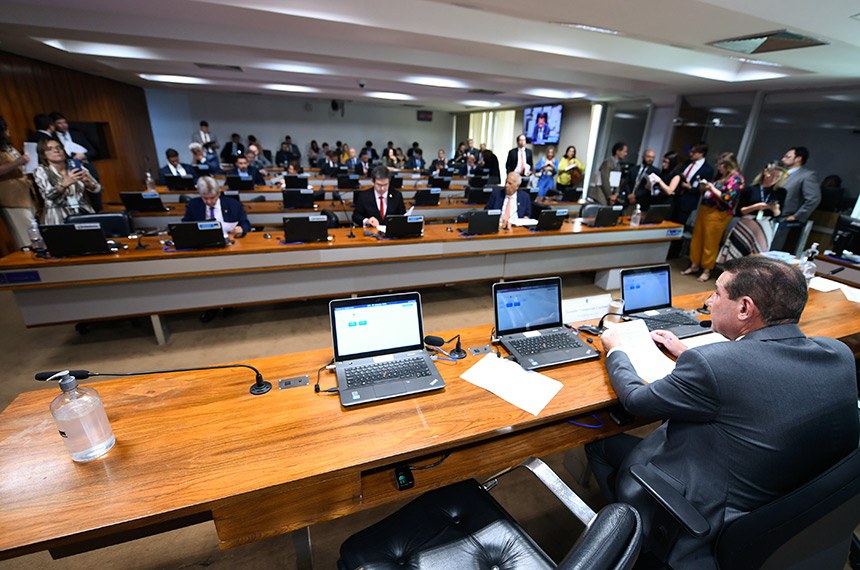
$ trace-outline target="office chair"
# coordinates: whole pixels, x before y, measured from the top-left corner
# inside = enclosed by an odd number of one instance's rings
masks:
[[[779,222],[770,245],[770,251],[784,251],[792,254],[796,257],[800,257],[804,250],[813,226],[813,220],[810,219],[804,223],[798,222]]]
[[[726,526],[716,540],[715,557],[720,568],[735,570],[805,568],[842,570],[852,548],[854,530],[860,523],[860,448],[814,479],[794,491],[735,520]],[[631,475],[655,502],[656,511],[646,543],[658,558],[665,559],[680,531],[702,538],[710,531],[708,523],[683,496],[670,486],[648,465],[637,465],[630,468]]]
[[[587,527],[560,564],[556,565],[495,500],[488,492],[498,483],[498,478],[512,469],[508,469],[481,485],[474,478],[425,493],[388,517],[348,538],[341,547],[340,570],[406,567],[415,568],[504,568],[623,569],[630,569],[638,556],[642,532],[641,521],[635,509],[628,505],[619,503],[609,505],[596,514],[543,462],[535,458],[530,458],[518,466],[528,469]]]
[[[339,226],[340,220],[336,213],[331,210],[327,209],[322,209],[320,213],[321,215],[325,215],[327,220],[327,228],[336,228]]]
[[[580,214],[580,218],[595,218],[599,210],[603,206],[599,204],[587,204],[582,207]]]
[[[470,211],[463,212],[458,215],[456,219],[456,223],[468,223],[470,217],[477,212],[481,211],[483,210],[468,210]]]
[[[111,238],[116,237],[126,237],[133,233],[131,217],[127,212],[110,212],[108,213],[71,215],[66,217],[65,223],[98,223],[101,227],[105,237]]]

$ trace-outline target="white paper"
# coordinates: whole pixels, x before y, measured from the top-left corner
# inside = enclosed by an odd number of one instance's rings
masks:
[[[224,234],[225,237],[229,235],[235,228],[238,224],[238,222],[228,222],[224,221],[226,222],[222,222],[222,230]]]
[[[607,293],[603,294],[562,300],[562,318],[564,323],[571,323],[601,318],[605,314],[609,312],[609,307],[612,300],[611,294]]]
[[[66,151],[70,156],[78,153],[83,154],[87,154],[87,149],[84,147],[74,142],[70,142],[66,143],[63,143]]]
[[[407,216],[411,216],[414,210],[415,206],[413,204],[413,206],[409,208],[405,214]]]
[[[489,353],[462,374],[461,378],[498,396],[508,402],[534,415],[538,415],[559,391],[563,387],[562,383],[537,372],[524,370],[520,365],[512,361],[498,357],[493,353]]]
[[[838,282],[818,276],[811,278],[809,287],[820,292],[828,292],[840,289],[842,284]]]
[[[38,156],[37,143],[33,142],[24,142],[24,152],[28,155],[30,159],[28,163],[23,166],[23,174],[30,174],[34,172],[38,166]]]
[[[619,323],[604,323],[618,332],[620,337],[620,347],[624,350],[637,373],[643,380],[649,383],[662,378],[671,373],[675,366],[675,362],[663,354],[651,337],[644,320],[634,319],[630,321]]]
[[[517,218],[511,220],[511,225],[519,227],[529,227],[538,225],[538,220],[529,218]]]
[[[841,289],[846,298],[850,301],[855,302],[860,302],[860,289],[855,288],[847,286],[843,286]]]
[[[719,333],[713,332],[683,339],[680,339],[682,343],[689,348],[693,348],[719,342],[728,342],[728,339]]]
[[[652,184],[656,183],[659,179],[660,181],[660,177],[658,174],[651,172],[648,176],[648,177]]]
[[[381,224],[376,227],[377,233],[380,233],[385,234],[386,232],[386,225]]]
[[[621,178],[621,171],[611,171],[609,176],[610,182],[610,187],[616,188],[620,186]]]

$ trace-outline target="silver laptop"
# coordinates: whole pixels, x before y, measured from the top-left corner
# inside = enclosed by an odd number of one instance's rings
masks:
[[[446,385],[424,346],[421,304],[419,292],[395,294],[333,300],[329,306],[337,380],[342,406],[350,406],[440,389]]]
[[[673,307],[671,303],[671,281],[669,264],[621,270],[621,288],[624,305],[624,316],[643,319],[650,330],[669,330],[680,338],[684,338],[710,332],[710,328],[702,327],[693,312]]]
[[[529,370],[598,357],[598,353],[584,342],[571,330],[564,327],[562,320],[561,281],[559,277],[497,283],[493,284],[493,300],[497,335],[502,344],[524,369]]]

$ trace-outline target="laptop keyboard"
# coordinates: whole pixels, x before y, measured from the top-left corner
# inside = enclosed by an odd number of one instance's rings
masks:
[[[423,358],[414,358],[390,362],[379,363],[358,367],[351,367],[344,370],[348,388],[354,388],[397,379],[418,378],[432,375],[430,370]]]
[[[670,313],[651,318],[647,317],[641,318],[645,322],[649,330],[654,330],[663,329],[675,325],[698,325],[700,321],[688,315],[681,313]]]
[[[519,353],[525,356],[557,350],[561,350],[575,348],[580,348],[584,345],[573,336],[563,333],[558,333],[554,334],[525,338],[515,339],[509,342]]]

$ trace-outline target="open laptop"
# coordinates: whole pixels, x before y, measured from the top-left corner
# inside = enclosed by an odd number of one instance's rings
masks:
[[[194,190],[196,188],[196,184],[192,176],[188,175],[184,176],[165,176],[165,184],[169,190],[182,191]]]
[[[244,178],[234,175],[227,175],[226,178],[225,186],[232,190],[255,190],[255,183],[252,177]]]
[[[467,183],[468,187],[475,188],[483,188],[489,184],[489,176],[477,176],[473,175],[473,176],[469,178]]]
[[[623,269],[620,274],[622,298],[624,303],[624,316],[643,319],[650,330],[664,329],[673,332],[680,338],[684,338],[710,332],[709,328],[702,327],[699,320],[694,317],[692,313],[672,306],[670,265],[661,265],[630,269]]]
[[[552,231],[559,230],[562,226],[568,215],[568,209],[547,209],[540,212],[537,225],[530,229],[533,231]]]
[[[672,210],[672,204],[656,204],[649,207],[649,208],[642,218],[640,224],[657,224],[661,223],[668,218]]]
[[[571,330],[564,327],[562,319],[562,302],[561,279],[556,277],[496,283],[492,287],[496,334],[502,344],[524,369],[529,370],[598,357],[599,353],[584,342]]]
[[[47,249],[52,257],[62,257],[107,254],[117,251],[108,244],[100,224],[96,223],[68,223],[70,224],[41,225],[40,230]]]
[[[284,209],[313,209],[315,199],[314,190],[305,187],[300,189],[286,189],[282,190],[283,205]]]
[[[176,250],[215,248],[222,248],[227,246],[227,242],[224,235],[221,223],[216,220],[199,222],[181,222],[168,225],[168,229]]]
[[[338,182],[337,187],[340,189],[358,189],[360,185],[359,178],[358,174],[339,174],[337,178]]]
[[[466,189],[466,203],[473,204],[486,204],[488,203],[493,191],[493,187],[479,188],[473,188],[471,187]]]
[[[420,295],[416,292],[332,300],[329,305],[335,364],[341,405],[350,406],[440,389],[446,385],[423,345],[423,328]]]
[[[389,189],[402,189],[403,185],[404,178],[400,176],[394,176],[390,178]]]
[[[386,228],[385,233],[385,238],[417,238],[423,236],[424,224],[424,217],[420,215],[393,215],[385,217],[385,224]]]
[[[306,189],[310,187],[309,178],[307,175],[285,175],[283,181],[284,179],[284,188],[291,189]]]
[[[163,203],[160,196],[157,192],[120,192],[120,199],[127,210],[139,212],[151,212],[168,211],[168,209]]]
[[[326,215],[317,215],[305,217],[283,217],[284,243],[301,243],[324,242],[328,240],[328,221]]]
[[[415,196],[415,206],[437,206],[439,203],[441,195],[441,189],[437,188],[432,188],[428,189],[421,189],[416,191]]]
[[[501,209],[494,209],[492,210],[483,210],[472,212],[468,219],[468,225],[467,229],[459,228],[460,233],[468,236],[498,233],[499,229],[499,222],[501,215]]]
[[[598,209],[594,219],[586,224],[590,227],[611,227],[616,225],[622,212],[623,207],[620,205],[615,206],[603,206]]]
[[[446,176],[439,177],[431,175],[428,179],[428,186],[435,188],[445,189],[449,189],[452,177]]]

